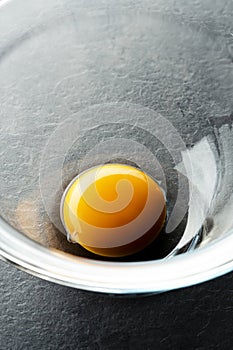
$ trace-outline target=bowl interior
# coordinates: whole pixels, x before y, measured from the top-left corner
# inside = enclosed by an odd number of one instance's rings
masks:
[[[169,1],[167,5],[161,1],[151,2],[133,1],[119,2],[117,6],[114,1],[101,3],[66,1],[26,1],[23,7],[20,1],[14,0],[0,7],[0,75],[1,79],[0,110],[0,189],[0,216],[17,230],[44,246],[82,257],[104,260],[67,241],[59,216],[60,200],[66,186],[79,173],[95,165],[114,162],[138,166],[156,179],[166,192],[168,211],[167,221],[162,233],[156,241],[141,253],[116,261],[152,261],[193,250],[227,236],[232,228],[232,209],[233,139],[232,131],[233,51],[232,12],[223,3],[201,2],[190,3]]]

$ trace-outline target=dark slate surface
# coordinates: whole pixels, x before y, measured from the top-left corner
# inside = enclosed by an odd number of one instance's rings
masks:
[[[196,349],[200,350],[209,349],[232,349],[233,337],[232,327],[233,317],[233,275],[230,274],[200,285],[149,297],[131,298],[113,297],[81,291],[57,285],[37,278],[20,271],[2,261],[0,265],[1,278],[0,283],[0,320],[1,324],[0,335],[1,340],[0,345],[0,350],[28,350],[67,349],[78,350],[85,349],[102,350],[117,349]]]
[[[132,298],[112,297],[80,291],[46,282],[16,270],[13,266],[0,262],[0,350],[6,350],[89,349],[93,350],[130,349],[196,349],[200,350],[211,349],[232,349],[233,339],[232,325],[233,321],[233,275],[231,274],[200,285],[149,297]],[[120,1],[111,1],[111,10],[118,10],[120,5],[123,10],[128,7],[144,7],[149,11],[152,6],[164,12],[164,16],[169,20],[171,13],[181,16],[181,24],[188,39],[192,34],[190,30],[194,30],[197,39],[197,53],[201,52],[206,64],[217,61],[215,51],[224,44],[224,50],[219,50],[226,60],[226,64],[231,65],[233,50],[232,42],[233,24],[232,18],[233,2],[228,0],[214,2],[210,0],[189,2],[185,0],[175,1]],[[176,100],[167,95],[161,80],[156,89],[162,92],[156,95],[153,88],[146,89],[139,83],[134,85],[135,96],[130,97],[131,87],[126,85],[128,91],[122,93],[126,100],[133,102],[140,95],[139,103],[153,108],[157,102],[161,107],[161,111],[168,109],[168,115],[174,115],[179,105],[182,116],[187,115],[194,110],[194,115],[203,116],[203,124],[206,118],[205,111],[214,116],[229,115],[232,111],[232,91],[227,84],[233,81],[224,81],[225,90],[220,99],[210,80],[204,80],[206,94],[194,94],[200,90],[200,84],[195,84],[191,81],[192,90],[180,86],[179,82],[171,81],[178,96]],[[76,5],[86,10],[90,7],[95,7],[96,1],[75,1],[67,1],[74,13]],[[188,133],[182,118],[177,118],[177,126],[181,122],[184,134]],[[106,0],[98,1],[100,9],[106,7]],[[223,85],[221,70],[215,72]],[[199,74],[204,76],[205,66],[200,62],[203,68]],[[195,142],[197,134],[189,142]],[[188,97],[180,101],[180,96]],[[118,98],[124,100],[123,96],[115,96]],[[175,26],[175,33],[180,29]],[[159,102],[154,98],[159,95]],[[189,30],[185,30],[187,22]],[[190,61],[195,57],[191,54]],[[144,72],[138,72],[144,76]]]

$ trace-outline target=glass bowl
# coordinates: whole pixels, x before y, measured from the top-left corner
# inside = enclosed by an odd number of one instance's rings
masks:
[[[154,293],[192,285],[226,273],[233,269],[232,247],[233,243],[233,181],[233,113],[233,6],[231,2],[194,1],[190,3],[183,0],[155,1],[144,0],[104,1],[45,0],[7,1],[1,0],[0,5],[0,73],[1,81],[0,106],[0,190],[0,256],[20,268],[50,281],[86,290],[119,294]],[[141,168],[158,182],[166,195],[167,205],[167,220],[159,238],[141,252],[128,257],[117,259],[101,258],[68,241],[60,217],[60,202],[66,186],[80,173],[94,166],[107,163],[122,163]]]

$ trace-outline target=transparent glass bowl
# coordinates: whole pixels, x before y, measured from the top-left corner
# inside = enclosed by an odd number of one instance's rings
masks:
[[[23,1],[0,1],[0,73],[1,81],[0,106],[0,193],[0,251],[2,258],[38,276],[63,284],[83,289],[111,293],[132,294],[158,292],[186,286],[207,280],[232,270],[233,156],[232,114],[233,68],[233,5],[227,0],[215,5],[210,1],[196,1],[191,4],[184,1],[101,1]],[[67,241],[59,214],[60,201],[66,185],[79,173],[93,166],[110,162],[130,164],[139,167],[155,178],[166,194],[168,211],[166,224],[158,239],[144,251],[133,256],[116,260],[97,257],[78,246]]]

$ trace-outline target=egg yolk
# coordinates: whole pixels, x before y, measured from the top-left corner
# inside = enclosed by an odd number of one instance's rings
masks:
[[[161,230],[165,220],[166,214],[166,206],[164,194],[158,184],[149,176],[140,170],[131,166],[118,164],[107,164],[92,168],[76,177],[67,188],[63,196],[61,204],[61,215],[62,221],[67,233],[72,241],[79,244],[88,250],[99,255],[111,257],[119,257],[129,255],[137,252],[141,250],[153,241],[158,235]]]

